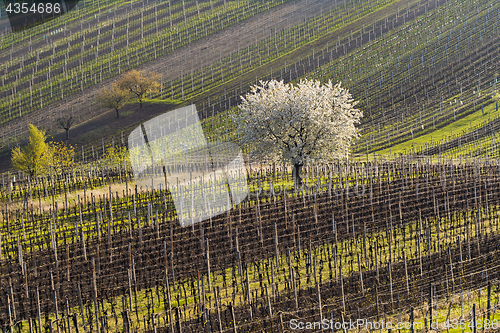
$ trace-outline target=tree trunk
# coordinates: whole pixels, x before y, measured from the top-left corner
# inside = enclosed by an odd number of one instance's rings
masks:
[[[139,99],[140,109],[142,109],[142,99]]]
[[[69,128],[65,129],[66,131],[66,140],[70,139],[69,138]]]
[[[118,108],[115,109],[116,113],[116,117],[119,118],[119,112]]]
[[[302,186],[302,169],[303,165],[301,164],[294,164],[294,168],[293,170],[294,176],[295,186],[298,187]]]

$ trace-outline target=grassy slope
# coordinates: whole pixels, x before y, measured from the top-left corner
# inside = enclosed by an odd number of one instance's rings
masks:
[[[434,130],[429,133],[417,137],[400,144],[397,144],[389,148],[383,149],[376,152],[378,154],[386,155],[387,154],[410,153],[414,149],[417,151],[432,143],[443,141],[453,135],[460,134],[466,131],[473,126],[481,124],[500,115],[500,110],[496,112],[495,103],[485,106],[484,111],[479,110],[452,123],[444,127]]]

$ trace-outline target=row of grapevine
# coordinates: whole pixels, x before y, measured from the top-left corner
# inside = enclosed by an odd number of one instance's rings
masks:
[[[401,142],[444,126],[466,115],[478,110],[481,105],[490,103],[491,90],[495,88],[496,51],[495,32],[498,28],[497,8],[491,7],[489,2],[485,2],[480,6],[476,3],[478,15],[471,19],[465,10],[466,4],[448,2],[447,5],[414,21],[410,25],[399,28],[367,46],[366,51],[360,49],[352,55],[353,61],[338,61],[317,71],[316,77],[338,78],[343,77],[360,101],[367,117],[366,122],[370,129],[358,143],[357,151],[376,150]],[[433,30],[440,30],[439,36],[432,40],[425,40],[434,35]],[[454,76],[453,80],[445,80],[450,71]],[[475,43],[476,49],[472,54],[471,49]],[[449,24],[440,26],[441,21]],[[463,20],[457,21],[461,14]],[[363,34],[361,40],[366,38]]]
[[[269,181],[269,192],[251,196],[250,200],[229,213],[189,228],[181,228],[169,205],[168,194],[162,191],[133,193],[125,198],[111,193],[100,200],[91,197],[71,209],[38,213],[28,210],[12,214],[9,234],[4,214],[1,236],[2,259],[0,269],[4,281],[10,282],[2,288],[7,298],[1,303],[4,323],[12,325],[56,325],[65,330],[61,318],[77,318],[69,324],[93,330],[100,325],[111,331],[128,324],[131,330],[152,328],[152,317],[158,327],[182,326],[195,331],[207,329],[197,318],[208,310],[213,314],[233,309],[236,321],[210,316],[218,331],[248,326],[250,331],[271,324],[266,321],[280,311],[286,311],[283,320],[304,316],[315,308],[314,317],[327,313],[339,321],[342,313],[347,318],[384,316],[408,310],[408,306],[426,307],[420,295],[427,299],[430,285],[433,304],[448,303],[453,290],[477,290],[476,282],[497,280],[495,255],[499,217],[496,211],[499,167],[488,162],[462,165],[402,160],[395,163],[354,164],[310,167],[310,180],[324,179],[321,183],[310,183],[308,188],[286,191],[279,187],[280,180],[288,177],[277,165],[252,170],[262,176],[260,188]]]

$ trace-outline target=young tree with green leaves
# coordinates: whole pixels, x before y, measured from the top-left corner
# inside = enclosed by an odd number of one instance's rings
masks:
[[[129,154],[127,148],[125,147],[113,146],[115,147],[108,147],[104,156],[105,159],[109,164],[114,165],[118,165],[125,166],[128,162],[129,164]]]
[[[49,145],[51,156],[51,161],[50,165],[56,173],[61,173],[69,172],[72,167],[73,167],[75,154],[73,146],[69,145],[65,145],[61,142],[51,142]]]
[[[46,142],[46,133],[44,130],[40,130],[32,124],[29,124],[29,135],[28,144],[22,147],[15,147],[12,151],[11,161],[14,168],[25,172],[31,176],[41,175],[47,172],[50,166],[51,156],[51,152],[49,146]]]

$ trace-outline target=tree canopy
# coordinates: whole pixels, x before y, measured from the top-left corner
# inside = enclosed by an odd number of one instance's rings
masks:
[[[49,144],[51,156],[51,161],[50,165],[56,173],[64,173],[69,171],[73,167],[75,154],[74,149],[71,145],[65,145],[60,142],[52,142]]]
[[[63,173],[69,171],[74,162],[74,148],[70,145],[65,145],[60,142],[46,142],[47,137],[45,130],[40,130],[35,126],[29,123],[29,137],[27,145],[20,147],[15,147],[12,151],[11,160],[13,167],[30,175],[31,177],[46,174],[51,169],[56,173]]]
[[[39,175],[45,173],[50,166],[51,156],[51,152],[47,143],[45,142],[47,137],[45,130],[40,130],[32,124],[29,124],[29,135],[28,144],[22,147],[15,147],[12,152],[11,160],[13,167],[27,173],[31,176]]]
[[[159,87],[158,81],[161,77],[157,74],[150,73],[146,74],[144,71],[132,70],[122,75],[122,76],[119,80],[117,85],[119,89],[127,91],[136,96],[140,104],[140,108],[142,108],[142,102],[148,93],[157,91]]]
[[[114,146],[110,147],[108,147],[104,156],[105,160],[112,165],[118,165],[125,166],[129,161],[129,156],[128,151],[126,147]]]
[[[67,117],[62,117],[57,119],[59,127],[60,128],[65,130],[66,132],[66,138],[68,141],[69,137],[69,130],[73,124],[74,122],[74,118],[71,116]]]
[[[116,117],[119,118],[119,109],[125,105],[129,99],[129,91],[121,89],[117,84],[112,84],[111,88],[103,87],[97,96],[97,101],[100,106],[104,108],[110,109],[114,109],[116,112]]]
[[[291,163],[294,167],[294,173],[297,185],[301,185],[301,168],[308,163],[320,160],[327,161],[346,158],[349,152],[349,148],[353,140],[358,137],[359,130],[355,127],[362,117],[362,112],[355,108],[356,104],[348,90],[341,87],[341,83],[333,85],[331,81],[323,85],[317,80],[301,80],[297,85],[285,84],[281,81],[270,80],[251,87],[251,92],[242,97],[242,102],[239,106],[239,111],[235,116],[242,144],[250,144],[254,157],[265,157]]]

